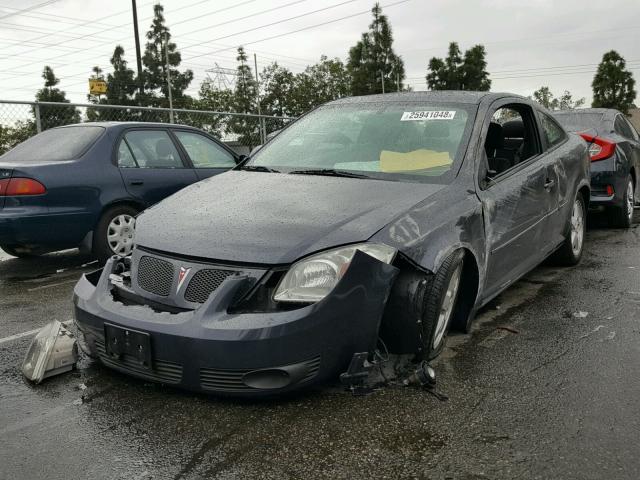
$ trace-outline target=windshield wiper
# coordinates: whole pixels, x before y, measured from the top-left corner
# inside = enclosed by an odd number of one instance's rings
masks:
[[[296,170],[288,172],[290,174],[300,174],[311,175],[330,176],[343,177],[354,178],[370,178],[369,176],[362,174],[349,172],[347,171],[331,169],[308,169],[306,170]]]
[[[260,172],[279,173],[280,173],[280,171],[267,167],[260,165],[244,165],[237,169],[239,170],[254,171]]]

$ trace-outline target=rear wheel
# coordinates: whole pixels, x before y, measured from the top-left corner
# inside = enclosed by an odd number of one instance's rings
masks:
[[[586,229],[586,211],[584,198],[581,193],[578,193],[574,201],[571,213],[564,243],[554,255],[554,260],[559,264],[568,266],[575,265],[579,262],[582,256]]]
[[[447,257],[435,275],[429,279],[428,285],[423,291],[423,302],[424,308],[421,323],[421,344],[423,356],[427,359],[435,358],[444,348],[445,339],[450,327],[452,318],[456,307],[463,268],[464,252],[458,251]]]
[[[632,224],[635,200],[634,192],[635,192],[633,179],[630,174],[627,179],[627,186],[625,191],[623,194],[623,202],[621,206],[612,207],[609,211],[609,224],[615,228],[630,228]]]
[[[93,243],[93,254],[103,261],[114,255],[125,256],[131,253],[133,246],[133,237],[135,225],[135,218],[139,211],[131,206],[124,205],[110,208],[102,216],[94,232]]]

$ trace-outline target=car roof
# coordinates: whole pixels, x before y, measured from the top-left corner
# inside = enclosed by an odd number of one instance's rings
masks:
[[[110,129],[111,128],[140,127],[175,127],[199,130],[198,128],[187,125],[176,124],[160,122],[149,122],[127,121],[104,121],[102,122],[86,122],[66,125],[55,128],[76,127],[80,126],[83,127],[98,126]]]
[[[366,103],[423,102],[446,103],[461,103],[477,105],[486,100],[490,101],[506,97],[514,97],[526,100],[526,98],[518,95],[508,93],[467,91],[442,90],[442,91],[399,92],[384,94],[378,94],[362,96],[347,97],[329,102],[332,105]]]
[[[572,114],[601,114],[605,118],[611,118],[618,114],[622,114],[619,110],[608,108],[579,108],[577,109],[572,109],[562,110],[551,112],[555,115]]]

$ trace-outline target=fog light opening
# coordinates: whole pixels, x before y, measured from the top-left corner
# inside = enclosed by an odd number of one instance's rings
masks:
[[[279,369],[268,369],[264,370],[251,371],[245,374],[242,379],[244,384],[251,388],[266,390],[283,388],[287,386],[291,383],[291,379],[290,375],[287,371]]]

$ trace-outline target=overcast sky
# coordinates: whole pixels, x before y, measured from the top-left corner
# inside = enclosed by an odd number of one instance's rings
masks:
[[[408,82],[416,90],[426,89],[425,74],[428,61],[432,56],[445,56],[449,41],[457,41],[463,50],[479,43],[485,45],[493,90],[529,95],[541,85],[548,85],[556,95],[566,89],[590,102],[592,76],[604,52],[615,49],[626,59],[640,89],[640,0],[526,0],[382,0],[381,4],[392,25],[395,51],[404,59]],[[167,23],[182,55],[184,68],[191,68],[196,75],[189,92],[195,94],[208,69],[216,63],[222,67],[235,68],[235,48],[242,44],[250,55],[257,54],[260,68],[274,60],[296,72],[319,59],[321,54],[346,60],[348,51],[371,21],[370,13],[358,14],[370,10],[374,2],[369,0],[163,0]],[[95,64],[109,71],[109,59],[116,44],[122,44],[131,67],[135,70],[135,54],[130,0],[0,0],[0,100],[32,100],[36,90],[42,86],[41,72],[45,64],[52,66],[69,100],[86,102],[87,80]],[[144,34],[150,25],[154,1],[138,0],[138,15],[142,46],[144,50]]]

